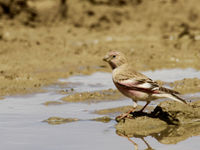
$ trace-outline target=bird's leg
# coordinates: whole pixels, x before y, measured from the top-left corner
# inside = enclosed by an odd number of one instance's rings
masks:
[[[153,148],[148,144],[146,140],[142,137],[143,138],[141,138],[143,142],[147,145],[148,149],[147,147],[148,150],[153,150]]]
[[[144,107],[139,111],[142,112],[143,112],[143,111],[147,106],[150,102],[151,101],[147,101],[147,102]]]
[[[119,119],[121,119],[119,120],[126,118],[124,117],[128,117],[128,115],[134,111],[136,109],[137,105],[136,101],[133,101],[134,105],[133,103],[133,108],[132,108],[127,112],[117,117]]]
[[[132,143],[133,143],[134,147],[134,150],[138,150],[138,144],[134,142],[131,138],[126,135],[122,134],[118,134],[118,135],[126,138]]]

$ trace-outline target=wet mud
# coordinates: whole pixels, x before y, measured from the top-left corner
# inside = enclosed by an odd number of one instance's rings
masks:
[[[174,89],[174,90],[178,91],[183,94],[189,93],[193,93],[200,92],[200,79],[198,78],[184,78],[186,79],[176,81],[172,83],[170,83],[170,87],[171,85]]]
[[[117,119],[118,123],[116,126],[116,133],[120,135],[120,134],[126,136],[130,138],[131,137],[143,138],[149,136],[151,136],[157,140],[161,143],[166,144],[175,144],[190,137],[200,135],[200,101],[193,102],[186,105],[185,104],[181,104],[171,101],[164,101],[159,104],[152,112],[144,113],[139,112],[135,112],[131,114],[131,117],[123,119],[124,120],[118,120]]]
[[[111,122],[110,121],[113,119],[107,116],[103,116],[105,117],[99,117],[91,119],[87,119],[83,120],[83,119],[72,118],[68,118],[54,117],[50,117],[42,122],[47,122],[48,124],[55,125],[63,124],[68,123],[79,121],[89,121],[87,120],[91,121],[95,121],[105,123]]]
[[[55,117],[51,117],[47,119],[42,122],[47,122],[49,124],[53,125],[57,125],[67,123],[78,121],[79,121],[79,119],[73,118],[67,118]]]
[[[62,102],[54,101],[47,101],[44,103],[43,104],[47,106],[54,105],[58,105],[62,104]]]
[[[100,117],[92,119],[90,120],[95,121],[106,123],[110,122],[110,121],[113,119],[107,116],[103,116],[105,117]]]
[[[63,101],[68,102],[88,102],[86,103],[97,102],[105,101],[116,100],[120,100],[120,98],[124,97],[123,95],[119,93],[119,91],[111,89],[107,89],[109,90],[104,90],[92,92],[86,92],[78,93],[78,92],[67,96],[62,98]]]

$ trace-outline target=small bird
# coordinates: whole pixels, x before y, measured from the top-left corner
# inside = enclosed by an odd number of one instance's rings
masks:
[[[140,110],[142,112],[151,101],[161,98],[169,98],[173,100],[177,101],[181,103],[187,104],[185,100],[178,96],[179,92],[163,87],[158,85],[159,84],[141,73],[135,71],[131,65],[128,62],[124,54],[120,52],[114,51],[112,51],[107,53],[105,57],[102,59],[107,62],[108,62],[112,69],[112,78],[115,85],[120,92],[124,95],[132,99],[134,103],[133,108],[125,114],[120,117],[123,118],[127,116],[136,109],[137,105],[137,101],[146,101],[146,105]]]

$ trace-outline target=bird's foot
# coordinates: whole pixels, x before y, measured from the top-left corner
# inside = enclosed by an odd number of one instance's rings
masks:
[[[136,109],[134,108],[132,109],[127,112],[120,115],[116,117],[116,121],[118,121],[118,122],[123,119],[127,118],[131,119],[132,117],[131,113]]]

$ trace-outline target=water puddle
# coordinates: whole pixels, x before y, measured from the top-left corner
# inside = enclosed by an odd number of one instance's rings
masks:
[[[44,105],[46,101],[62,102],[61,99],[66,95],[56,92],[63,89],[69,89],[73,88],[75,92],[95,91],[109,89],[115,89],[111,79],[111,73],[106,73],[98,72],[88,76],[81,75],[79,76],[74,76],[67,79],[60,79],[60,83],[67,83],[63,86],[53,86],[46,88],[49,91],[45,93],[38,93],[25,96],[13,96],[5,98],[5,100],[0,101],[0,130],[1,134],[0,139],[1,148],[8,150],[26,149],[31,150],[39,149],[46,150],[53,150],[57,149],[62,150],[71,149],[75,150],[86,149],[90,150],[91,149],[99,150],[106,149],[113,149],[117,150],[126,149],[134,149],[134,142],[138,145],[139,149],[145,149],[149,147],[160,150],[191,149],[195,149],[200,146],[199,139],[200,141],[200,136],[191,137],[183,140],[177,144],[163,144],[151,136],[143,137],[127,137],[122,134],[116,133],[114,117],[112,114],[106,117],[112,118],[106,124],[102,118],[106,115],[101,115],[93,113],[94,111],[104,109],[112,108],[129,105],[132,105],[132,101],[127,98],[123,98],[123,100],[111,101],[106,101],[95,103],[66,103],[59,105]],[[193,69],[171,69],[167,70],[147,71],[143,74],[145,74],[155,80],[161,80],[169,82],[186,78],[200,77],[200,72]],[[59,121],[57,125],[53,125],[43,121],[50,118]],[[197,99],[200,97],[200,93],[190,94],[189,95]]]
[[[181,80],[185,78],[200,78],[200,71],[194,70],[196,69],[188,68],[186,69],[165,69],[152,71],[148,71],[142,72],[146,75],[154,80],[161,80],[167,82],[172,82],[177,80]]]
[[[85,75],[73,76],[66,79],[62,79],[58,80],[61,82],[66,82],[70,84],[68,85],[75,85],[71,87],[73,87],[75,91],[79,92],[92,91],[103,90],[111,88],[115,89],[115,87],[113,83],[112,84],[111,74],[109,73],[97,72],[89,76]],[[79,86],[76,86],[77,85]]]

